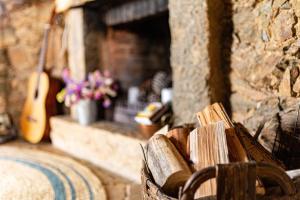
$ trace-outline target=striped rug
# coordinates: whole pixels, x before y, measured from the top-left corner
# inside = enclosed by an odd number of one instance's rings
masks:
[[[15,147],[0,146],[0,199],[11,200],[45,200],[49,199],[60,200],[106,200],[107,198],[102,184],[98,177],[91,172],[88,168],[70,158],[41,151]]]

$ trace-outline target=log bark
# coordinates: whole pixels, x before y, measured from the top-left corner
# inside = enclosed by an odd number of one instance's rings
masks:
[[[191,171],[188,166],[186,162],[169,139],[166,136],[158,134],[159,135],[155,135],[151,138],[146,146],[146,154],[147,162],[148,166],[156,184],[160,186],[166,194],[171,195],[177,195],[179,187],[184,185],[186,181],[191,175]]]

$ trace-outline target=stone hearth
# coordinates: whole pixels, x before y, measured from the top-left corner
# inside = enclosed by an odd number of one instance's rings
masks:
[[[51,130],[51,137],[52,143],[55,147],[81,159],[86,160],[111,172],[119,175],[131,181],[138,183],[140,182],[140,170],[142,166],[142,153],[140,145],[145,143],[145,140],[136,132],[126,126],[109,122],[99,122],[89,126],[82,126],[72,120],[68,117],[55,117],[51,119],[52,132]]]

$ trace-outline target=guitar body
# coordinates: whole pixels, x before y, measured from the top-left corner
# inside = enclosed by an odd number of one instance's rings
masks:
[[[44,139],[49,138],[50,127],[49,122],[49,118],[54,115],[57,114],[56,103],[55,95],[59,88],[58,84],[54,84],[53,80],[44,72],[40,73],[35,72],[30,76],[29,80],[28,89],[28,93],[23,110],[20,121],[21,131],[24,139],[32,143],[37,143]],[[39,76],[39,84],[36,89],[36,84],[38,80]]]

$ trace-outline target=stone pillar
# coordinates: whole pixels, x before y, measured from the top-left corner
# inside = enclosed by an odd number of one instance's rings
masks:
[[[222,32],[221,27],[223,6],[222,1],[216,0],[203,0],[199,1],[191,0],[169,0],[170,22],[171,36],[172,40],[171,45],[171,64],[173,71],[173,87],[174,91],[173,106],[177,123],[189,122],[196,121],[195,113],[207,105],[215,101],[224,101],[223,82],[224,79],[221,67],[221,36]]]

